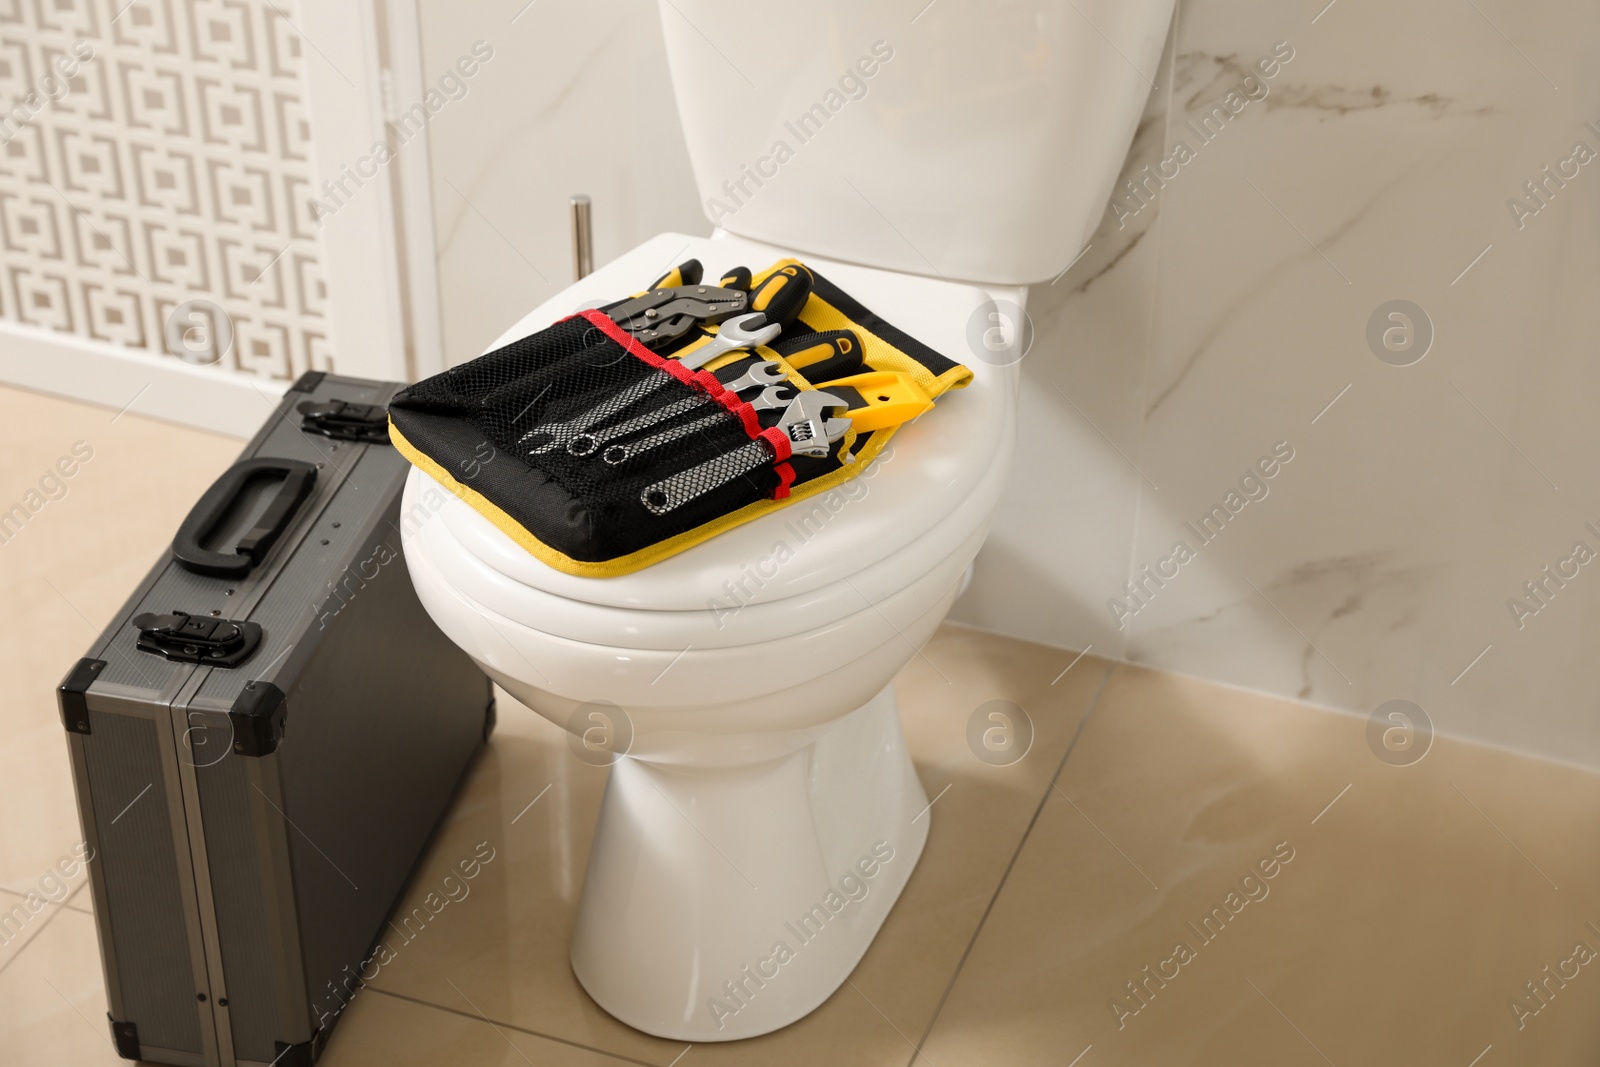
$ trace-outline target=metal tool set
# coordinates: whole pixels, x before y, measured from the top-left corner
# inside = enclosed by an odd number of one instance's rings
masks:
[[[818,492],[856,473],[897,427],[931,409],[935,395],[964,383],[970,372],[897,330],[797,261],[785,260],[757,275],[739,267],[707,285],[695,260],[675,268],[640,295],[579,314],[405,390],[390,403],[391,438],[405,456],[468,502],[540,559],[570,573],[600,577],[635,570],[802,495]],[[483,463],[484,447],[506,460]]]
[[[311,1067],[363,973],[370,976],[386,923],[471,760],[495,723],[492,689],[479,667],[435,626],[417,597],[402,549],[402,530],[420,520],[402,513],[401,495],[411,468],[387,443],[385,407],[400,385],[311,372],[292,385],[234,464],[201,496],[143,582],[60,684],[58,698],[77,796],[106,985],[110,1043],[124,1059],[198,1067]]]

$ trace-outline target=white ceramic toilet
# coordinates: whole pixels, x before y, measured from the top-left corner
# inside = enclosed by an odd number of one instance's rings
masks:
[[[639,290],[673,264],[698,257],[711,279],[737,264],[759,269],[794,254],[901,329],[973,370],[973,382],[897,433],[889,449],[856,481],[751,522],[635,574],[609,579],[578,578],[546,567],[420,471],[412,471],[404,505],[407,562],[423,602],[440,627],[521,702],[566,729],[610,731],[630,740],[612,769],[591,852],[570,957],[575,974],[598,1005],[648,1034],[694,1042],[750,1037],[790,1024],[829,998],[859,961],[913,872],[934,814],[905,749],[891,681],[941,623],[983,541],[1010,465],[1020,356],[1014,319],[1031,282],[1049,281],[1076,257],[1099,220],[1149,90],[1173,0],[993,3],[851,0],[793,4],[663,0],[661,8],[674,87],[701,195],[718,230],[708,239],[665,233],[628,252],[529,313],[491,348],[543,327],[577,308]]]

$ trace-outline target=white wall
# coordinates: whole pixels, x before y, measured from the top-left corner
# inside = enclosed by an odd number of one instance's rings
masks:
[[[289,13],[266,0],[204,6],[192,19],[179,7],[145,2],[108,9],[86,0],[2,6],[0,33],[0,321],[69,336],[63,351],[130,349],[266,378],[288,379],[331,362],[321,241],[304,203],[314,184],[304,47]],[[178,340],[192,324],[190,351]],[[216,338],[232,338],[224,353]]]
[[[468,83],[468,95],[450,104],[429,123],[446,359],[453,364],[475,356],[510,324],[573,280],[568,197],[577,192],[592,196],[597,266],[663,230],[708,234],[711,227],[700,210],[671,94],[656,5],[650,0],[581,4],[492,0],[421,0],[425,79],[431,85],[480,39],[495,52]]]
[[[1353,0],[1291,8],[1264,0],[1183,0],[1126,173],[1167,157],[1181,138],[1195,154],[1143,209],[1121,220],[1110,209],[1088,255],[1064,277],[1029,294],[1037,336],[1025,369],[1017,471],[956,619],[1005,633],[1188,672],[1364,713],[1391,697],[1417,701],[1439,729],[1600,767],[1600,659],[1588,651],[1600,613],[1600,564],[1587,566],[1519,630],[1506,601],[1581,539],[1598,552],[1600,435],[1591,429],[1600,383],[1592,353],[1600,322],[1600,160],[1588,165],[1519,231],[1505,201],[1581,139],[1600,152],[1600,64],[1600,12],[1574,0],[1528,10],[1503,0],[1423,0],[1400,9]],[[430,125],[447,357],[463,360],[570,278],[566,196],[580,190],[594,196],[600,262],[665,229],[705,233],[672,105],[654,2],[580,5],[519,4],[423,0],[423,31],[430,79],[482,38],[497,50],[469,91]],[[1426,358],[1409,368],[1381,363],[1364,339],[1370,314],[1397,297],[1420,304],[1438,334]],[[1208,546],[1185,530],[1281,440],[1295,456]],[[1188,130],[1284,40],[1294,51],[1266,87],[1205,146]],[[1121,628],[1106,604],[1141,567],[1158,562],[1182,538],[1198,553]]]
[[[47,4],[0,4],[0,346],[0,381],[248,437],[287,383],[309,369],[398,378],[415,366],[412,313],[400,284],[406,258],[396,253],[392,182],[401,168],[370,170],[342,200],[325,198],[324,178],[344,182],[385,133],[381,87],[386,83],[377,30],[383,0],[354,0],[336,5],[251,0],[191,2],[56,0]],[[437,302],[431,285],[422,308]]]
[[[1593,351],[1600,320],[1600,161],[1587,165],[1519,230],[1506,200],[1580,141],[1600,152],[1600,64],[1600,18],[1589,4],[1462,6],[1433,0],[1398,8],[1347,2],[1292,10],[1263,1],[1181,0],[1179,19],[1128,175],[1169,154],[1181,137],[1197,151],[1148,207],[1121,221],[1110,211],[1093,254],[1054,288],[1032,291],[1040,342],[1029,363],[1019,474],[958,617],[979,625],[1366,713],[1390,698],[1418,702],[1439,729],[1600,767],[1600,662],[1591,651],[1600,615],[1600,567],[1585,567],[1520,629],[1506,602],[1581,540],[1600,552],[1600,537],[1583,525],[1600,516],[1600,436],[1592,431],[1600,384]],[[1369,315],[1396,297],[1421,305],[1437,332],[1430,353],[1408,368],[1379,361],[1364,338]],[[1296,455],[1208,546],[1186,530],[1280,440]],[[1281,40],[1295,58],[1204,148],[1185,122],[1206,112]],[[1134,572],[1165,557],[1180,538],[1199,553],[1120,630],[1106,604]]]

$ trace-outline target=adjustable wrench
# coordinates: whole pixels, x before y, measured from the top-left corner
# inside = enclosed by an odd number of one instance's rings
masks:
[[[825,417],[829,410],[848,409],[848,403],[836,395],[822,390],[809,390],[800,392],[790,404],[777,424],[788,435],[794,454],[814,456],[828,456],[832,444],[843,436],[851,427],[850,419]]]

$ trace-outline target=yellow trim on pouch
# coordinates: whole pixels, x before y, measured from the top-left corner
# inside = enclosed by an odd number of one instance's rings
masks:
[[[479,492],[457,481],[447,470],[408,441],[391,420],[389,436],[396,449],[413,464],[466,503],[541,562],[557,570],[580,577],[605,578],[630,574],[764,515],[832,489],[859,473],[882,452],[901,422],[925,411],[940,394],[967,384],[972,372],[959,364],[937,376],[917,360],[811,292],[798,317],[816,331],[850,330],[860,339],[868,372],[838,381],[840,385],[883,385],[884,402],[869,397],[867,407],[856,410],[853,428],[845,433],[839,454],[853,457],[836,470],[793,486],[787,498],[759,500],[709,522],[626,555],[602,561],[576,560],[544,543]],[[792,383],[803,390],[816,388],[797,367],[762,345],[756,352],[781,366]],[[785,258],[751,279],[752,290],[776,273],[803,263]],[[714,369],[747,355],[736,351],[714,359],[707,369]],[[860,453],[853,452],[859,435],[872,434]],[[683,356],[702,346],[693,344],[676,355]],[[781,290],[782,284],[772,287],[769,298]]]
[[[405,458],[490,521],[495,526],[540,561],[557,570],[580,577],[605,578],[630,574],[770,512],[837,486],[854,475],[881,452],[890,434],[878,434],[851,464],[795,487],[787,498],[759,500],[708,523],[629,554],[604,561],[577,561],[543,543],[483,495],[456,480],[449,472],[409,442],[391,421],[388,428],[391,442]]]

